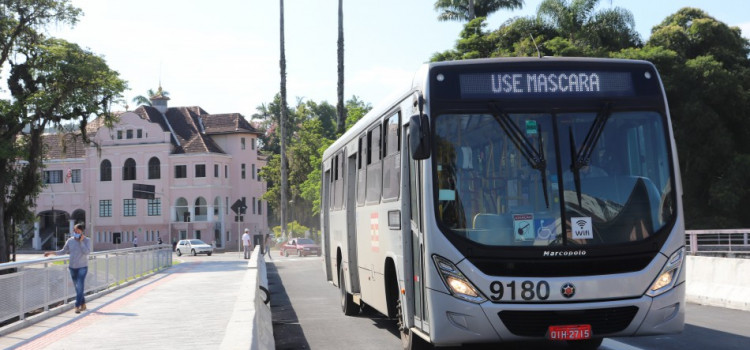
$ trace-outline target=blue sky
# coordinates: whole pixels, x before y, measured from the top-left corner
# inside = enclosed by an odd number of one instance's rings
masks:
[[[57,26],[50,29],[50,34],[79,44],[100,55],[129,82],[130,90],[124,94],[133,109],[132,97],[158,87],[160,79],[164,89],[170,92],[170,106],[200,106],[210,113],[239,112],[249,118],[260,104],[270,102],[279,88],[279,2],[272,0],[133,0],[125,1],[73,0],[73,4],[85,12],[76,27]],[[405,89],[418,67],[434,53],[453,48],[463,24],[452,22],[438,22],[433,0],[344,0],[345,54],[345,97],[355,95],[374,106],[393,92]],[[285,0],[285,38],[289,103],[293,106],[298,99],[336,102],[336,74],[337,0]],[[637,29],[644,40],[648,38],[651,28],[682,7],[699,7],[726,24],[742,27],[744,37],[750,37],[750,2],[746,0],[685,0],[681,1],[637,0],[602,0],[599,7],[620,6],[633,12]],[[510,17],[534,15],[541,0],[526,0],[523,10],[497,12],[488,19],[488,29],[495,29]]]

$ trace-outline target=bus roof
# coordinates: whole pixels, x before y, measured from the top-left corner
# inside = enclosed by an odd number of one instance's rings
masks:
[[[369,126],[386,112],[402,102],[416,91],[424,91],[429,71],[436,67],[464,66],[510,63],[532,64],[559,63],[564,62],[578,64],[592,63],[597,64],[644,65],[654,66],[650,62],[642,60],[578,57],[561,57],[545,56],[540,58],[536,57],[505,57],[472,59],[452,61],[431,62],[423,64],[415,74],[410,87],[398,93],[392,94],[390,98],[375,107],[333,143],[324,153],[322,159],[328,159],[336,152],[358,136]]]

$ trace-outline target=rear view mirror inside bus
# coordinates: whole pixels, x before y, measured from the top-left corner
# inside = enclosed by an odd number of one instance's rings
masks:
[[[410,119],[409,131],[410,135],[409,144],[412,158],[416,160],[421,160],[429,158],[430,154],[429,132],[430,130],[429,125],[429,121],[426,115],[413,115]]]

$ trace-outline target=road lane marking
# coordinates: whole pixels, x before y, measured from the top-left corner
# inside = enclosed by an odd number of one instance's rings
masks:
[[[602,345],[600,349],[623,350],[642,350],[644,349],[636,347],[623,343],[607,338],[605,338],[602,343]]]

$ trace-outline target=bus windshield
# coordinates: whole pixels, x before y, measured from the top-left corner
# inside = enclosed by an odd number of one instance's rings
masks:
[[[657,233],[671,221],[675,213],[671,163],[663,116],[653,111],[607,111],[598,112],[505,114],[490,112],[483,114],[441,114],[434,119],[435,144],[434,159],[436,178],[435,198],[438,222],[446,234],[458,235],[480,244],[494,246],[607,245],[643,240]]]

